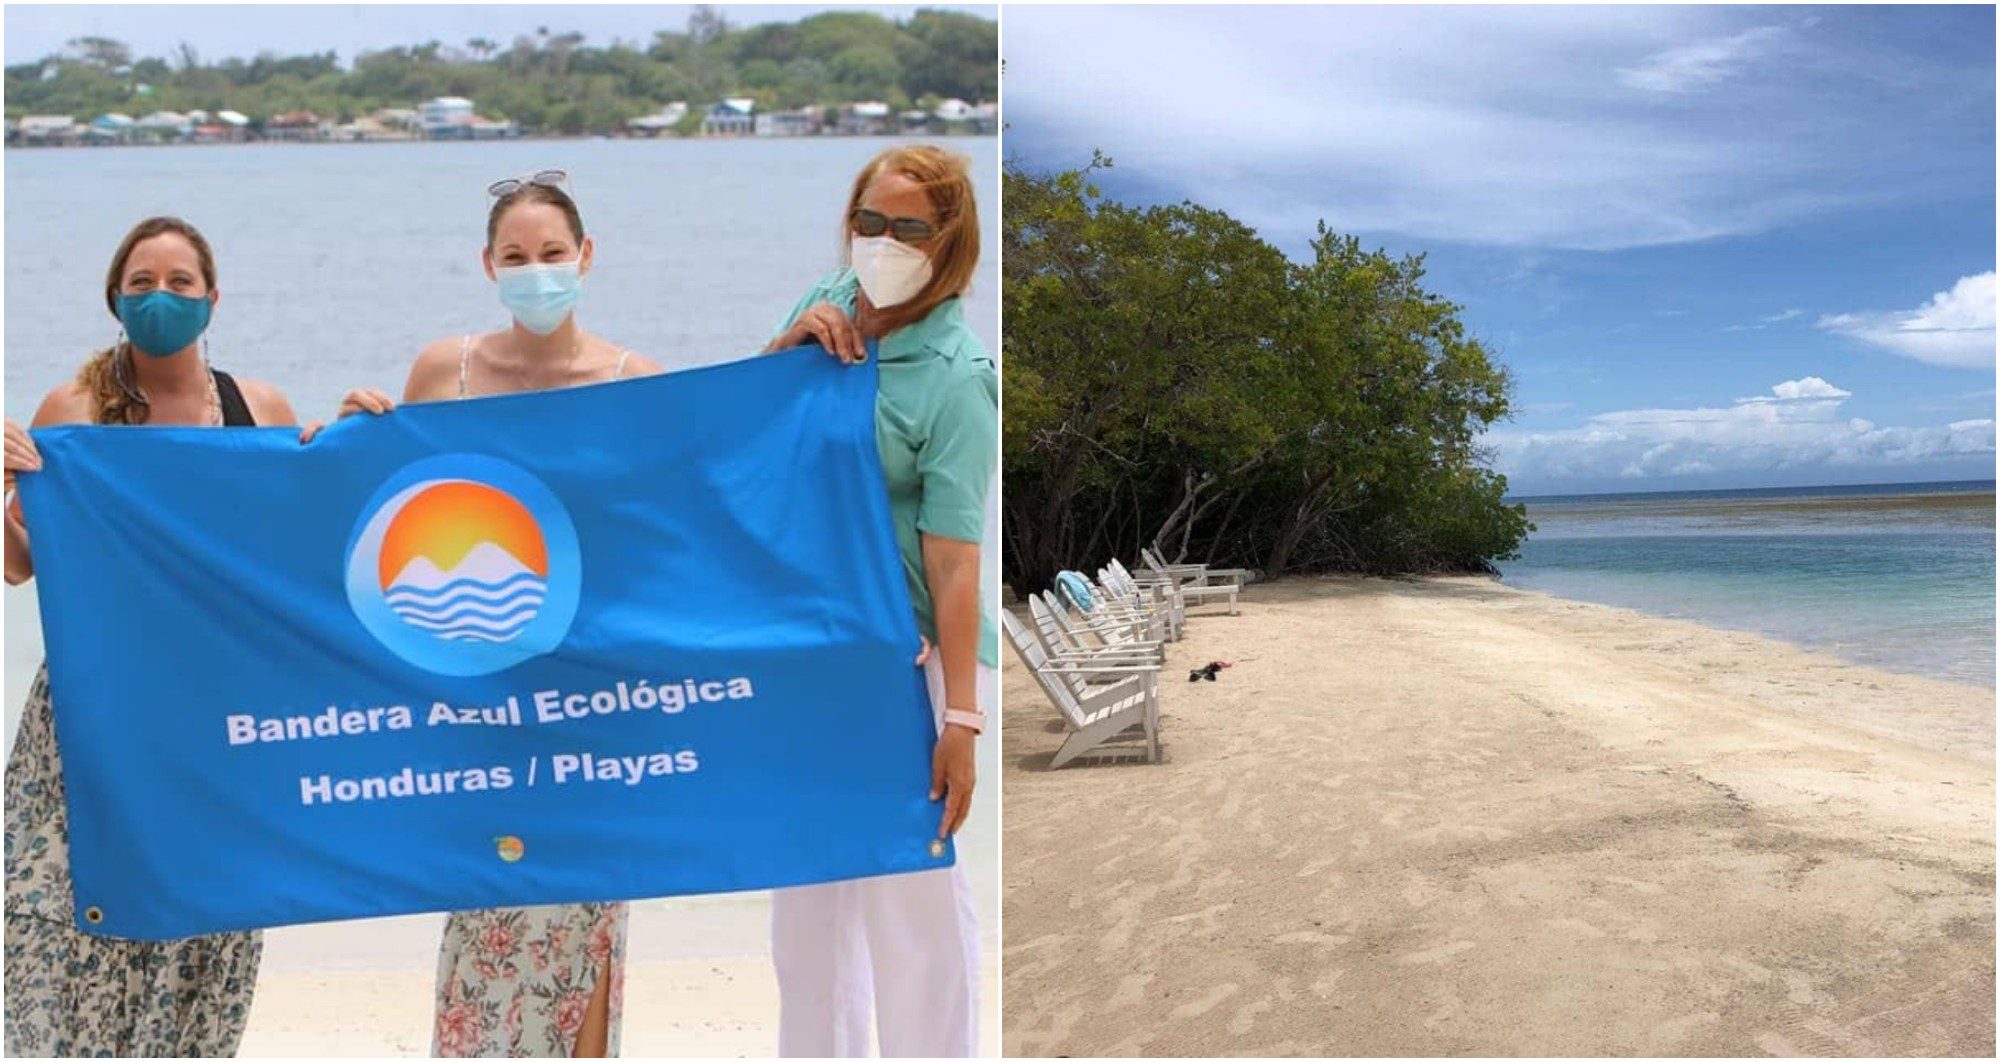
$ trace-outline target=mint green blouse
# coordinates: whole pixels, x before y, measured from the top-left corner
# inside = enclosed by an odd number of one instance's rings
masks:
[[[992,357],[964,323],[960,300],[952,297],[918,321],[896,330],[878,342],[878,392],[875,423],[879,454],[887,482],[891,514],[908,588],[921,632],[937,642],[934,606],[924,574],[920,532],[976,544],[983,539],[986,497],[998,461],[998,381]],[[854,314],[859,283],[851,270],[841,269],[820,280],[796,305],[778,330],[788,329],[806,309],[823,301]],[[998,643],[986,587],[993,573],[981,572],[979,662],[998,667]]]

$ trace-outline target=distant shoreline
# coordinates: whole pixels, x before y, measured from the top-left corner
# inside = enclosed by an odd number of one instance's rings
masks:
[[[1935,481],[1890,482],[1859,484],[1830,484],[1803,486],[1766,486],[1741,488],[1671,489],[1591,493],[1509,495],[1502,499],[1508,503],[1548,503],[1552,502],[1638,500],[1648,499],[1723,500],[1735,497],[1750,498],[1788,497],[1801,499],[1835,496],[1875,496],[1995,494],[1995,480],[1939,480]]]
[[[987,133],[950,133],[928,134],[885,133],[881,134],[823,134],[807,136],[614,136],[603,134],[543,134],[475,139],[377,138],[345,140],[329,139],[302,140],[290,139],[270,139],[209,142],[135,142],[92,144],[6,144],[6,151],[59,152],[134,149],[196,148],[201,149],[261,147],[393,145],[419,144],[456,145],[484,143],[611,141],[696,143],[783,142],[842,140],[913,140],[944,141],[991,139],[998,135]]]

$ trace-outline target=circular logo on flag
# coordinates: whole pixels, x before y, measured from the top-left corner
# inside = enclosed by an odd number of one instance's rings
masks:
[[[367,503],[350,537],[346,557],[346,589],[351,608],[368,631],[403,660],[431,672],[462,677],[495,672],[556,648],[574,619],[580,591],[580,558],[574,526],[552,492],[532,475],[508,463],[480,455],[456,454],[416,461],[390,478]]]

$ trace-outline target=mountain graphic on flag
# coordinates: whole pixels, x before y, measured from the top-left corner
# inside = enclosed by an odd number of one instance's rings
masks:
[[[474,547],[457,565],[441,571],[427,555],[414,557],[385,589],[385,601],[404,622],[446,640],[506,642],[518,635],[535,618],[547,593],[546,580],[502,548],[489,542]]]
[[[536,617],[548,593],[548,553],[538,524],[519,500],[491,485],[464,480],[435,481],[412,494],[387,526],[378,560],[378,583],[385,603],[406,624],[447,641],[504,643],[517,637]]]

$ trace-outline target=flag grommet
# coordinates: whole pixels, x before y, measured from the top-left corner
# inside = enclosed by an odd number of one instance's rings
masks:
[[[101,924],[105,916],[100,908],[96,906],[91,906],[85,909],[84,916],[86,921],[94,925]]]
[[[946,853],[946,842],[941,839],[932,839],[929,845],[929,853],[932,858],[943,858]]]

